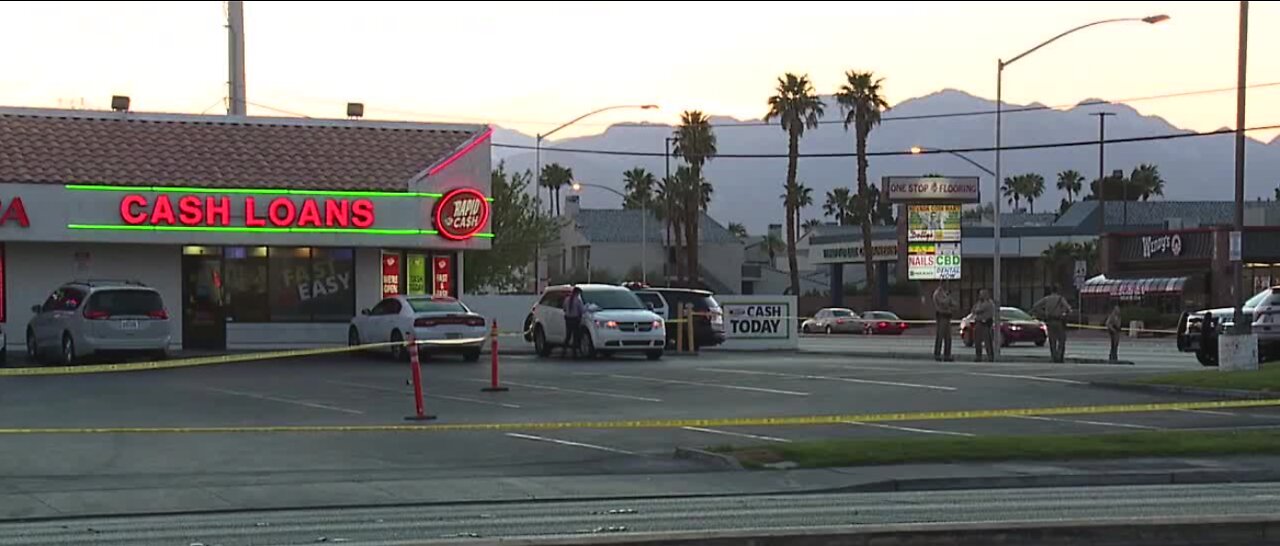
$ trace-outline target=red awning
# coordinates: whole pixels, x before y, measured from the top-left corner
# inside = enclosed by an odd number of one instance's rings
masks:
[[[1144,278],[1138,279],[1110,279],[1100,275],[1086,281],[1085,285],[1081,289],[1081,295],[1105,295],[1111,298],[1126,300],[1138,300],[1147,295],[1174,294],[1181,293],[1187,281],[1187,277]]]

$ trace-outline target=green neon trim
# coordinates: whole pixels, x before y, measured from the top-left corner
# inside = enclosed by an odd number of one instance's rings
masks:
[[[176,186],[128,186],[67,184],[63,187],[68,190],[76,191],[137,192],[170,193],[221,194],[295,195],[329,196],[340,197],[376,197],[399,198],[429,198],[438,199],[443,197],[443,193],[429,192],[352,191],[328,190],[315,190],[235,188],[211,188]],[[493,198],[487,196],[486,201],[492,202]]]
[[[438,230],[420,229],[349,228],[298,228],[214,226],[122,225],[82,224],[68,224],[67,229],[114,231],[154,231],[199,232],[248,233],[314,233],[343,234],[378,235],[439,235]],[[478,233],[474,237],[487,238],[495,238],[493,233]]]

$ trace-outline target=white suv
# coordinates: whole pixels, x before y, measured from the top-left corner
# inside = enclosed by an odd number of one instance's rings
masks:
[[[613,285],[583,284],[575,286],[583,291],[582,297],[588,312],[583,318],[578,353],[589,358],[598,355],[607,357],[621,352],[642,352],[651,360],[659,360],[663,355],[666,338],[664,320],[649,309],[630,289]],[[532,315],[533,340],[538,356],[549,357],[553,349],[564,345],[566,334],[563,305],[574,286],[564,285],[549,287],[535,306]]]

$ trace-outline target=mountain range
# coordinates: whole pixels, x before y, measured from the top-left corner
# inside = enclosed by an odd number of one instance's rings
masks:
[[[1165,183],[1165,200],[1230,200],[1234,191],[1234,136],[1227,134],[1129,143],[1112,143],[1105,146],[1105,171],[1130,171],[1141,163],[1156,164]],[[994,116],[984,114],[908,119],[943,114],[992,112],[996,104],[992,101],[955,90],[946,90],[903,101],[884,114],[884,122],[871,133],[868,144],[869,152],[901,152],[917,146],[945,149],[992,148]],[[572,169],[577,180],[623,189],[622,172],[639,165],[660,177],[664,174],[664,140],[674,128],[660,124],[617,124],[596,135],[543,142],[542,164],[557,162]],[[1106,138],[1111,139],[1192,133],[1155,116],[1144,116],[1128,105],[1089,100],[1069,109],[1044,109],[1004,114],[1003,146],[1098,140],[1098,111],[1116,114],[1106,120]],[[763,232],[770,223],[781,223],[785,215],[781,201],[787,163],[785,158],[742,158],[720,157],[709,162],[704,173],[715,189],[708,212],[722,223],[741,222],[753,233]],[[1046,194],[1034,204],[1037,212],[1055,211],[1063,195],[1055,186],[1058,171],[1076,169],[1090,181],[1098,176],[1098,145],[1003,151],[1002,177],[1034,172],[1046,178]],[[936,173],[952,176],[981,176],[984,203],[994,197],[991,177],[958,158],[945,154],[877,156],[869,157],[869,181],[878,183],[882,176],[909,176]],[[712,115],[720,154],[786,154],[786,134],[776,125]],[[856,186],[854,157],[814,158],[801,158],[798,179],[812,188],[815,204],[802,212],[803,218],[820,218],[827,190]],[[1280,180],[1280,136],[1268,143],[1246,139],[1246,191],[1248,198],[1271,197]],[[840,122],[842,115],[831,96],[825,97],[827,108],[820,128],[808,130],[801,142],[801,153],[848,153],[854,150],[853,136]],[[505,161],[509,170],[532,169],[535,158],[530,150],[493,147],[494,163]],[[586,208],[620,207],[620,198],[603,190],[586,188],[581,201]],[[495,130],[494,144],[533,145],[532,136],[499,127]],[[559,152],[556,148],[658,153],[657,158]],[[986,150],[965,155],[993,170],[994,154]],[[1006,111],[1042,106],[1006,104]],[[672,157],[672,171],[680,160]]]

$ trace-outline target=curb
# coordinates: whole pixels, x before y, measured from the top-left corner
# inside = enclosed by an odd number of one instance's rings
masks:
[[[675,448],[674,457],[678,459],[690,460],[704,463],[717,468],[735,471],[741,471],[746,470],[736,458],[726,455],[714,453],[704,450],[679,446]]]
[[[1273,397],[1276,393],[1270,392],[1230,389],[1218,389],[1169,385],[1135,383],[1129,382],[1097,381],[1090,381],[1090,386],[1120,390],[1167,394],[1180,394],[1215,398],[1250,399],[1265,399]]]
[[[1218,483],[1251,483],[1280,481],[1280,471],[1266,470],[1247,470],[1227,471],[1205,470],[1144,473],[1079,474],[1062,474],[1015,476],[906,479],[902,480],[888,480],[832,489],[828,492],[840,493],[849,492],[912,492],[957,490],[1074,487],[1207,484]]]
[[[825,350],[816,350],[798,349],[797,354],[834,355],[859,358],[875,358],[897,360],[920,361],[933,361],[933,354],[923,353],[916,354],[906,353],[859,351]],[[1133,361],[1121,360],[1113,362],[1105,359],[1099,359],[1076,357],[1067,357],[1064,364],[1094,365],[1131,366],[1135,364]],[[1011,364],[1024,363],[1049,364],[1053,363],[1050,358],[1030,356],[1021,356],[1013,358],[1003,357],[993,364],[1007,363]],[[976,363],[977,361],[969,357],[960,357],[955,360],[961,362]]]

